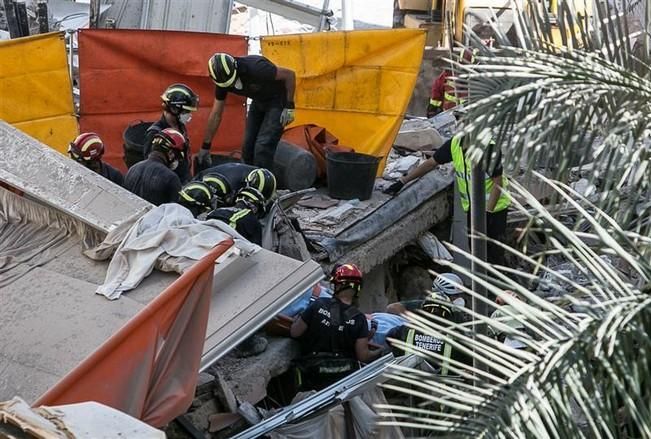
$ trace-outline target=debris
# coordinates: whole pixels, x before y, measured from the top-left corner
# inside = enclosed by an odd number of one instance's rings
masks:
[[[243,419],[242,415],[238,413],[217,413],[210,416],[208,420],[209,422],[209,427],[208,431],[211,433],[214,433],[224,429],[230,427],[237,422]]]
[[[234,353],[239,358],[244,358],[253,356],[258,355],[265,351],[267,347],[268,343],[267,339],[265,337],[255,334],[248,338],[238,345]]]
[[[410,170],[414,168],[419,164],[420,160],[418,156],[414,155],[410,155],[402,157],[399,156],[394,160],[389,161],[386,166],[383,175],[384,179],[394,180],[402,176],[407,174]]]
[[[57,406],[32,408],[18,396],[8,401],[0,402],[0,436],[5,437],[2,433],[18,429],[26,434],[10,434],[6,437],[67,438],[72,437],[79,439],[92,439],[106,437],[133,437],[164,438],[165,434],[141,421],[115,409],[96,402],[88,402]],[[7,426],[16,427],[6,431]]]
[[[420,129],[404,131],[400,131],[394,143],[394,148],[401,149],[405,149],[409,151],[415,151],[430,150],[438,148],[444,143],[445,139],[440,135],[438,131],[428,124],[426,127]]]
[[[339,200],[332,199],[326,195],[322,194],[317,194],[313,195],[309,195],[301,199],[297,204],[303,207],[310,208],[323,209],[327,209],[336,205],[339,204]]]
[[[222,375],[223,374],[216,372],[215,389],[215,396],[222,407],[233,413],[237,411],[238,406],[238,402],[232,390]]]
[[[418,238],[418,242],[420,246],[427,255],[435,261],[440,260],[452,261],[453,257],[446,247],[439,241],[437,237],[430,232],[426,232]]]
[[[317,222],[330,223],[335,224],[342,221],[343,217],[344,218],[353,211],[361,208],[359,205],[361,200],[355,199],[348,201],[345,203],[332,210],[327,211],[320,214],[315,217],[313,221]]]
[[[214,376],[205,372],[200,372],[197,383],[195,395],[198,396],[208,393],[212,392],[214,386],[214,382],[215,378]]]
[[[587,197],[595,193],[596,193],[596,186],[592,184],[585,178],[581,178],[581,179],[575,182],[570,185],[573,189],[581,195]]]
[[[245,418],[245,419],[249,424],[254,425],[258,423],[262,420],[262,415],[258,411],[252,404],[248,402],[243,402],[238,408],[238,414]]]

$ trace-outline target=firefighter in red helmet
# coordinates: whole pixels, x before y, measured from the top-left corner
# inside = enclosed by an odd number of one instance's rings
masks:
[[[311,389],[318,390],[326,387],[358,369],[360,362],[368,363],[381,356],[381,351],[370,351],[368,343],[368,328],[366,318],[354,305],[362,286],[362,273],[353,263],[335,266],[331,274],[331,280],[334,294],[332,298],[320,298],[314,301],[293,323],[290,330],[292,338],[298,338],[301,343],[302,356],[297,362],[297,369],[299,373],[299,386],[305,390]]]
[[[457,106],[464,104],[467,97],[467,93],[456,88],[452,78],[453,74],[449,69],[445,69],[435,80],[432,86],[430,100],[427,110],[427,117],[432,117],[443,111],[449,110]],[[459,64],[474,64],[475,60],[476,50],[466,48],[459,54]]]
[[[101,160],[105,150],[103,142],[96,133],[89,132],[81,134],[69,144],[68,151],[69,156],[74,160],[118,185],[123,186],[123,175],[116,169]]]

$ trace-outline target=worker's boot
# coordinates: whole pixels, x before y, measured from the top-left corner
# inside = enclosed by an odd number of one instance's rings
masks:
[[[256,334],[250,337],[238,345],[234,352],[235,356],[239,358],[254,356],[259,354],[265,351],[267,347],[268,343],[267,339],[264,337]]]

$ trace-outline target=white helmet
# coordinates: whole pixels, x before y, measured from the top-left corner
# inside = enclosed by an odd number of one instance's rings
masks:
[[[439,292],[448,295],[453,295],[462,294],[462,291],[455,285],[464,285],[461,279],[458,275],[451,273],[444,273],[438,275],[433,282],[432,287],[432,292]]]

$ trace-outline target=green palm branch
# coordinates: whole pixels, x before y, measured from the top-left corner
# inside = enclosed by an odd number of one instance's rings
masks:
[[[651,69],[646,55],[636,48],[644,38],[644,33],[630,31],[624,12],[601,5],[593,10],[593,17],[587,18],[573,11],[571,2],[559,0],[559,12],[556,18],[562,41],[554,41],[552,37],[552,19],[539,2],[531,2],[536,6],[524,11],[513,6],[515,32],[506,33],[498,24],[492,23],[499,48],[489,50],[469,28],[470,43],[480,48],[479,64],[469,66],[451,62],[457,74],[456,87],[469,93],[471,103],[467,108],[465,131],[475,138],[471,155],[476,162],[483,157],[491,138],[497,139],[501,147],[505,169],[516,176],[521,170],[529,177],[532,170],[539,170],[556,179],[566,182],[570,174],[584,176],[599,189],[593,201],[625,228],[647,236],[651,227],[648,217],[651,212],[649,158],[651,154]],[[494,157],[484,157],[487,167]],[[639,1],[629,3],[629,8],[636,6]]]
[[[534,438],[651,437],[651,339],[647,336],[651,330],[651,260],[639,257],[642,247],[651,245],[647,238],[622,230],[613,220],[563,184],[535,174],[558,193],[559,198],[574,204],[579,216],[592,225],[591,232],[580,235],[563,224],[519,184],[514,182],[510,189],[533,208],[527,211],[531,230],[544,230],[549,238],[548,254],[560,255],[588,280],[582,283],[549,268],[536,259],[510,248],[511,252],[562,285],[556,292],[557,300],[544,299],[492,266],[476,260],[485,268],[491,278],[481,278],[453,263],[450,267],[468,276],[488,289],[493,298],[507,288],[517,292],[521,299],[505,297],[508,306],[499,319],[478,315],[469,310],[464,311],[489,328],[489,332],[502,333],[527,345],[525,350],[509,348],[489,336],[475,335],[468,323],[450,326],[440,319],[415,313],[409,315],[410,326],[422,332],[442,339],[456,350],[470,355],[475,361],[476,368],[464,362],[452,361],[449,368],[457,378],[444,377],[420,370],[394,369],[387,388],[410,396],[416,403],[407,406],[389,405],[380,407],[387,423],[417,430],[421,436],[479,438]],[[444,357],[402,345],[406,350],[440,363]],[[493,302],[465,288],[478,301]],[[518,321],[525,329],[515,329],[507,321]],[[595,250],[592,244],[598,241],[601,245]],[[595,215],[605,217],[600,222]]]

